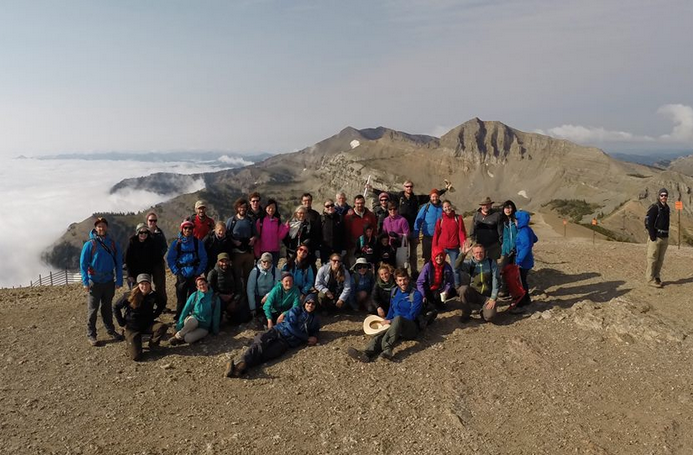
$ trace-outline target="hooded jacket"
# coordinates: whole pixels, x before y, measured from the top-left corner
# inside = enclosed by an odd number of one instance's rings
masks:
[[[467,236],[463,218],[455,214],[452,210],[449,214],[443,212],[441,218],[436,222],[434,232],[432,247],[439,246],[444,249],[456,249],[463,245]]]
[[[537,242],[538,239],[533,230],[529,227],[530,217],[529,213],[524,211],[518,211],[516,215],[518,230],[516,242],[516,264],[523,269],[532,269],[534,265],[533,251],[532,253],[533,244]]]
[[[185,278],[190,278],[203,274],[207,265],[207,254],[204,245],[202,241],[193,236],[185,237],[181,232],[178,237],[172,242],[167,255],[167,262],[171,272],[175,275],[181,274]],[[194,244],[197,243],[197,252]],[[178,251],[180,243],[180,255]]]
[[[288,225],[280,222],[282,221],[277,217],[266,216],[255,221],[256,226],[256,230],[260,238],[254,244],[254,253],[256,257],[260,257],[261,254],[265,252],[279,252],[281,247],[281,241],[286,236],[289,231]]]
[[[273,264],[269,269],[265,270],[258,261],[258,264],[251,270],[247,282],[246,291],[250,310],[253,311],[260,305],[260,300],[272,290],[281,277],[281,274],[277,268]]]
[[[425,237],[433,237],[435,232],[435,227],[438,220],[442,215],[442,204],[440,202],[436,205],[429,201],[420,208],[414,224],[414,236],[417,237],[421,231]]]
[[[503,204],[503,207],[512,206],[512,213],[510,217],[507,217],[504,212],[501,217],[503,221],[502,251],[501,252],[502,256],[509,256],[515,252],[517,232],[518,230],[516,220],[517,208],[513,201],[509,200]]]
[[[183,328],[184,321],[189,316],[193,316],[198,322],[198,327],[206,330],[215,334],[219,334],[219,330],[221,311],[221,304],[218,298],[211,289],[204,293],[198,290],[190,295],[183,309],[176,325],[176,330],[179,331]]]
[[[444,260],[446,255],[444,250],[440,247],[434,247],[432,251],[432,260],[425,264],[418,277],[416,283],[417,290],[421,293],[422,296],[426,296],[426,291],[430,289],[435,277],[435,272],[433,262],[435,257],[440,254],[443,254]],[[454,275],[452,266],[445,261],[443,264],[443,277],[442,284],[440,288],[440,292],[449,293],[454,286]]]
[[[299,305],[290,309],[285,315],[284,321],[274,327],[279,333],[284,340],[288,343],[290,347],[296,347],[308,341],[308,338],[312,336],[317,337],[320,329],[320,322],[315,310],[311,312],[306,311],[303,305]],[[316,295],[305,297],[316,301]]]
[[[83,246],[80,258],[80,268],[83,286],[90,286],[90,283],[97,283],[101,284],[115,282],[116,286],[122,286],[123,278],[123,268],[122,253],[120,247],[107,234],[103,237],[98,236],[94,228],[90,234],[90,240],[86,242]]]

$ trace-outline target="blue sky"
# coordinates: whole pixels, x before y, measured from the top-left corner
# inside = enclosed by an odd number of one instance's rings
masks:
[[[12,1],[0,0],[0,157],[66,152],[175,150],[290,151],[306,147],[350,125],[359,128],[385,126],[413,133],[438,135],[475,116],[488,120],[498,120],[521,130],[542,132],[613,150],[693,149],[693,35],[687,30],[693,22],[693,1],[601,0],[563,1],[452,1],[448,0],[354,1]]]

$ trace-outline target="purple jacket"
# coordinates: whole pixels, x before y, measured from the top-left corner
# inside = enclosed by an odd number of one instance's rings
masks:
[[[382,227],[382,231],[387,233],[393,232],[397,233],[401,237],[408,237],[410,232],[409,225],[405,218],[398,214],[393,218],[389,216],[384,219]]]
[[[279,252],[281,246],[280,242],[285,237],[289,230],[288,226],[280,222],[278,218],[266,216],[266,217],[256,220],[256,225],[257,231],[260,238],[254,245],[254,252],[256,257],[258,257],[265,252]]]
[[[419,275],[416,283],[417,289],[425,298],[426,295],[425,289],[429,289],[434,278],[434,273],[432,262],[429,262],[425,264]],[[446,262],[444,263],[443,278],[443,283],[441,291],[449,294],[450,289],[452,289],[454,285],[454,278],[452,266]]]

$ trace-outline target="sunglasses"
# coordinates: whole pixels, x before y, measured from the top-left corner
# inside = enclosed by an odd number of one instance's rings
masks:
[[[254,203],[258,203],[261,201],[258,199],[254,199],[256,200],[252,200],[249,202]]]
[[[668,199],[668,194],[661,194],[658,196],[663,197],[667,197]]]
[[[139,230],[138,235],[149,235],[149,232],[147,231],[140,231]]]
[[[332,259],[331,262],[336,263],[341,263],[341,260],[337,259]]]
[[[182,230],[193,230],[193,227],[185,226],[187,227],[183,227]]]
[[[303,252],[307,253],[308,251],[309,250],[302,248],[300,248],[296,251],[299,252]]]
[[[404,185],[405,188],[413,188],[413,185]]]
[[[334,204],[329,204],[327,205],[323,206],[326,208],[333,208],[334,206]]]
[[[159,220],[155,219],[148,219],[147,221],[151,223],[155,223]]]

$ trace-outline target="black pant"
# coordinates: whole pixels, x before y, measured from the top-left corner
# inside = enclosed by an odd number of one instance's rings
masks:
[[[284,340],[276,329],[272,328],[256,336],[251,345],[242,356],[242,361],[245,362],[247,368],[260,364],[272,359],[279,357],[289,349],[288,343]]]
[[[521,301],[520,301],[519,305],[529,305],[531,302],[531,298],[529,292],[529,288],[527,278],[528,273],[529,269],[520,268],[520,277],[523,289],[526,291],[525,295]]]
[[[175,316],[174,317],[174,321],[177,322],[185,304],[189,296],[196,291],[195,277],[186,278],[182,275],[178,273],[175,287],[177,300]]]
[[[125,329],[125,336],[127,343],[128,354],[131,359],[136,361],[141,359],[142,353],[142,335],[147,334],[151,334],[150,343],[159,343],[161,339],[166,333],[168,329],[168,325],[157,321],[145,330],[139,331],[128,328]]]
[[[422,243],[422,256],[424,264],[430,261],[431,260],[432,246],[433,237],[423,236]]]

